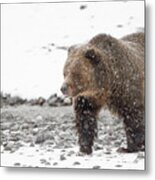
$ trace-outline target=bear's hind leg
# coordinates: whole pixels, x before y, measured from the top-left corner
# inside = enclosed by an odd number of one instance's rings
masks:
[[[126,127],[125,130],[126,130],[127,142],[127,152],[131,152],[144,151],[145,149],[145,135],[144,128],[142,127],[135,128],[131,129],[130,127]]]

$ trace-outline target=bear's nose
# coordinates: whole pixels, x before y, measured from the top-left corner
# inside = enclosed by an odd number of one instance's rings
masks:
[[[63,94],[66,95],[67,93],[67,85],[68,84],[64,83],[61,88],[62,89],[60,89]]]

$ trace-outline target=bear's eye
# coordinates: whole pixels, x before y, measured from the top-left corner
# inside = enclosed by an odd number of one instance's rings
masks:
[[[72,75],[73,79],[80,80],[81,76],[79,73],[73,72]]]
[[[100,59],[100,57],[97,52],[96,53],[94,49],[88,49],[85,54],[85,56],[88,60],[89,58],[89,60],[93,65],[97,65],[99,63]]]

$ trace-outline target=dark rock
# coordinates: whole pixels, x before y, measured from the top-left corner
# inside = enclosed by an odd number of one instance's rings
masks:
[[[10,129],[11,124],[6,122],[7,123],[2,123],[1,126],[1,130],[5,130]]]
[[[76,153],[72,150],[68,152],[67,156],[70,156]]]
[[[100,166],[98,165],[94,166],[93,165],[93,169],[100,169]]]
[[[24,123],[21,128],[24,129],[29,129],[29,125],[26,123]]]
[[[10,142],[12,141],[8,142],[4,147],[4,150],[7,151],[11,151],[13,149],[14,143],[15,142]]]
[[[44,164],[48,161],[46,159],[40,159],[41,164]]]
[[[68,50],[68,47],[64,46],[57,46],[56,49],[65,50],[65,51]]]
[[[36,138],[35,143],[38,144],[45,142],[46,140],[53,139],[53,138],[49,132],[39,132]]]
[[[21,164],[17,162],[18,163],[14,163],[14,166],[20,166]]]
[[[54,166],[59,164],[56,162],[53,163]]]
[[[122,28],[124,26],[122,24],[118,24],[117,27],[118,28]]]
[[[72,164],[74,165],[80,165],[80,162],[77,161]]]
[[[30,147],[34,147],[35,145],[32,141],[30,144]]]
[[[80,8],[80,10],[83,10],[87,8],[87,6],[85,5],[81,5]]]
[[[51,43],[48,45],[52,46],[55,46],[55,43]]]
[[[13,96],[15,97],[11,97],[9,100],[9,105],[11,105],[11,106],[24,104],[27,100],[26,99],[22,99],[22,98],[18,96]]]
[[[15,124],[17,125],[12,126],[11,129],[13,131],[18,131],[19,129],[19,125]]]
[[[13,96],[13,98],[10,94],[6,94],[0,93],[0,95],[1,107],[4,106],[9,105],[14,106],[15,105],[19,105],[23,104],[27,102],[27,99],[22,99],[21,97],[17,96]]]
[[[143,152],[139,152],[137,156],[138,159],[144,159],[145,157],[144,153]]]
[[[122,167],[122,165],[118,164],[116,165],[114,166],[116,167]]]
[[[60,154],[60,159],[61,161],[66,160],[66,158],[63,153],[61,156]]]
[[[94,148],[94,150],[102,150],[104,148],[102,146],[96,145]]]
[[[36,99],[32,99],[28,102],[32,105],[36,105],[43,106],[46,101],[47,100],[42,97],[40,97]]]
[[[55,94],[51,95],[48,99],[47,102],[49,106],[57,106],[57,94]]]

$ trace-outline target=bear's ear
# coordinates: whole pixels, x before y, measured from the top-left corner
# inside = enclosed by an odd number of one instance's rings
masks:
[[[68,53],[72,52],[76,47],[76,45],[73,45],[68,48]]]
[[[121,45],[120,42],[121,41],[119,41],[115,38],[109,35],[104,34],[100,34],[94,37],[90,40],[90,44],[94,45],[98,48],[108,53],[111,53],[112,54],[119,50]]]
[[[94,65],[98,64],[100,60],[100,56],[99,55],[95,50],[96,49],[90,48],[92,49],[88,49],[85,53],[85,57],[90,60],[90,62]]]

